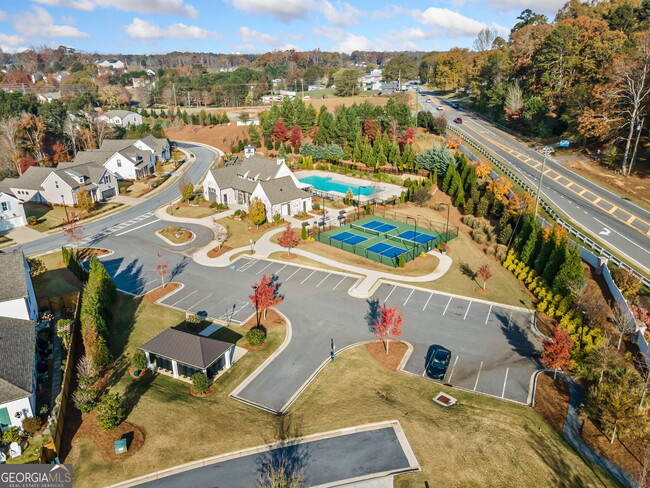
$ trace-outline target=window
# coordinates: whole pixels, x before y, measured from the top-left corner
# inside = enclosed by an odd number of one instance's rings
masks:
[[[9,203],[7,202],[1,202],[1,207],[2,211],[8,211],[10,208]]]
[[[55,180],[54,185],[55,183],[55,188],[57,188],[58,190],[59,186],[58,181]]]
[[[0,411],[0,429],[3,429],[7,427],[11,426],[11,419],[7,408],[1,408]]]
[[[122,166],[121,161],[122,160],[117,160],[117,167],[121,167]]]

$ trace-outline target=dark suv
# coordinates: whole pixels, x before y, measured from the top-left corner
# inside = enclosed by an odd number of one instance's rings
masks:
[[[449,350],[442,348],[438,348],[433,351],[428,361],[426,368],[426,372],[429,377],[439,380],[443,380],[450,362],[451,354]]]

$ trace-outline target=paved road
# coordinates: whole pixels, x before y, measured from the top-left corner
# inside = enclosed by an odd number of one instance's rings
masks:
[[[608,191],[557,163],[552,158],[548,158],[542,182],[542,194],[545,200],[554,205],[579,225],[613,249],[618,250],[621,255],[635,262],[639,268],[650,274],[650,212]],[[537,188],[542,167],[543,156],[524,144],[477,116],[463,110],[455,110],[446,102],[429,95],[420,96],[420,103],[435,114],[438,103],[443,104],[445,113],[450,123],[457,117],[461,117],[464,123],[454,126],[491,151],[504,161],[524,180],[532,187]],[[428,97],[433,103],[425,102]]]
[[[276,469],[281,467],[291,474],[303,477],[305,487],[335,483],[356,478],[367,479],[379,474],[389,475],[417,470],[418,466],[412,466],[396,433],[392,426],[383,428],[300,443],[287,442],[286,445],[272,450],[219,462],[137,485],[141,488],[176,488],[181,487],[204,488],[247,488],[258,485],[260,480]]]

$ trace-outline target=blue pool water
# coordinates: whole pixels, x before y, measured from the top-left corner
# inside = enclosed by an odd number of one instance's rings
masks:
[[[372,195],[378,191],[369,185],[365,186],[352,184],[343,183],[333,180],[332,177],[327,177],[314,175],[297,179],[303,183],[309,184],[317,190],[325,192],[338,192],[344,195],[347,193],[348,189],[352,190],[356,197],[359,193],[364,196],[368,196]]]

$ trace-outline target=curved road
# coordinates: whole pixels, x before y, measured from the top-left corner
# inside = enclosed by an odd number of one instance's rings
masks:
[[[551,158],[547,158],[542,181],[542,197],[557,208],[571,220],[597,238],[605,245],[617,251],[622,256],[635,263],[646,275],[650,274],[650,212],[619,196],[608,191],[559,164]],[[461,117],[464,123],[454,126],[460,131],[483,146],[504,162],[533,188],[537,187],[543,165],[543,156],[507,133],[495,127],[475,114],[451,107],[449,102],[428,94],[420,95],[419,100],[421,105],[435,114],[440,112],[435,108],[441,103],[450,123],[457,117]]]

